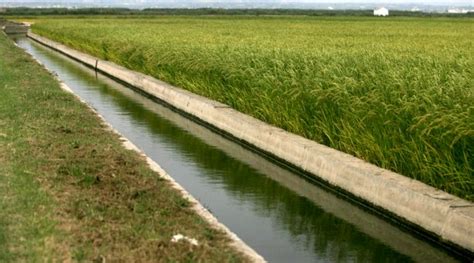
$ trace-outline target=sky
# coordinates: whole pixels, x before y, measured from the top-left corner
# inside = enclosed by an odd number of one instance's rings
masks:
[[[273,7],[278,6],[295,6],[293,5],[308,6],[321,4],[334,5],[341,9],[356,4],[368,4],[373,6],[384,5],[393,7],[397,5],[426,6],[462,6],[470,8],[474,8],[474,0],[0,0],[0,7],[3,3],[9,6],[22,6],[22,3],[27,3],[26,6],[42,6],[55,3],[65,6],[78,4],[82,5],[105,6],[125,6],[132,7],[145,6],[175,5],[181,7],[205,6],[208,4],[215,6],[229,6],[236,5],[242,7],[260,5]]]
[[[474,5],[474,0],[256,0],[255,2],[269,2],[279,3],[283,2],[306,3],[380,3],[403,4],[409,3],[428,4],[444,4],[448,5],[453,4]],[[91,0],[0,0],[0,2],[35,2],[39,3],[44,2],[61,2],[65,3],[72,2],[95,2]],[[104,0],[100,2],[109,2],[113,3],[128,2],[134,2],[141,3],[139,2],[155,3],[159,3],[163,1],[159,0]],[[223,2],[254,2],[249,0],[212,0],[210,1]],[[195,0],[191,2],[208,2],[211,0]]]

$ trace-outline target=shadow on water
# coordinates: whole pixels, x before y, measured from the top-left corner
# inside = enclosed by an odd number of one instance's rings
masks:
[[[442,251],[352,204],[226,139],[137,93],[71,60],[25,38],[18,38],[17,43],[59,76],[78,95],[92,106],[116,129],[142,149],[146,154],[156,161],[220,220],[270,262],[345,262],[349,261],[370,262],[408,262],[413,261],[450,262],[455,260]]]

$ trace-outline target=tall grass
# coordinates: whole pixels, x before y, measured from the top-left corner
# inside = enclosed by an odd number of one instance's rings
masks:
[[[156,77],[201,95],[215,99],[269,123],[366,160],[470,200],[474,200],[474,51],[472,37],[474,30],[474,19],[409,19],[269,17],[264,18],[238,17],[161,17],[153,19],[49,19],[38,21],[33,28],[35,32],[78,49]]]

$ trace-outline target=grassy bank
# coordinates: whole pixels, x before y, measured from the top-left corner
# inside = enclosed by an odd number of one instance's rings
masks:
[[[169,184],[148,168],[143,158],[134,152],[124,149],[117,135],[108,130],[96,115],[73,96],[61,90],[57,81],[31,58],[2,34],[0,35],[0,261],[38,262],[43,261],[125,261],[153,262],[160,261],[188,262],[193,261],[242,261],[243,257],[229,247],[229,241],[225,235],[213,229],[189,209],[189,205]],[[172,236],[179,233],[197,239],[200,245],[194,246],[185,242],[171,243]]]
[[[473,19],[358,18],[354,17],[322,18],[294,17],[162,17],[153,19],[39,19],[33,28],[35,32],[75,48],[156,77],[204,96],[218,100],[264,121],[413,178],[467,199],[474,200],[474,67],[473,44],[469,37],[474,31]]]

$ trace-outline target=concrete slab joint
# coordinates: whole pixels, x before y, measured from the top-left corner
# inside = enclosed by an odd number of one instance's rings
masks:
[[[373,165],[348,154],[340,152],[299,136],[270,125],[244,114],[236,111],[228,106],[208,99],[170,85],[146,75],[132,71],[107,61],[99,60],[96,67],[94,57],[81,53],[29,32],[29,37],[45,45],[53,48],[102,72],[138,88],[145,92],[194,117],[230,135],[280,159],[367,202],[383,212],[388,212],[417,226],[427,233],[449,244],[453,244],[463,250],[474,253],[474,207],[473,203],[443,192],[420,182]],[[463,207],[458,209],[452,208],[453,203]]]

